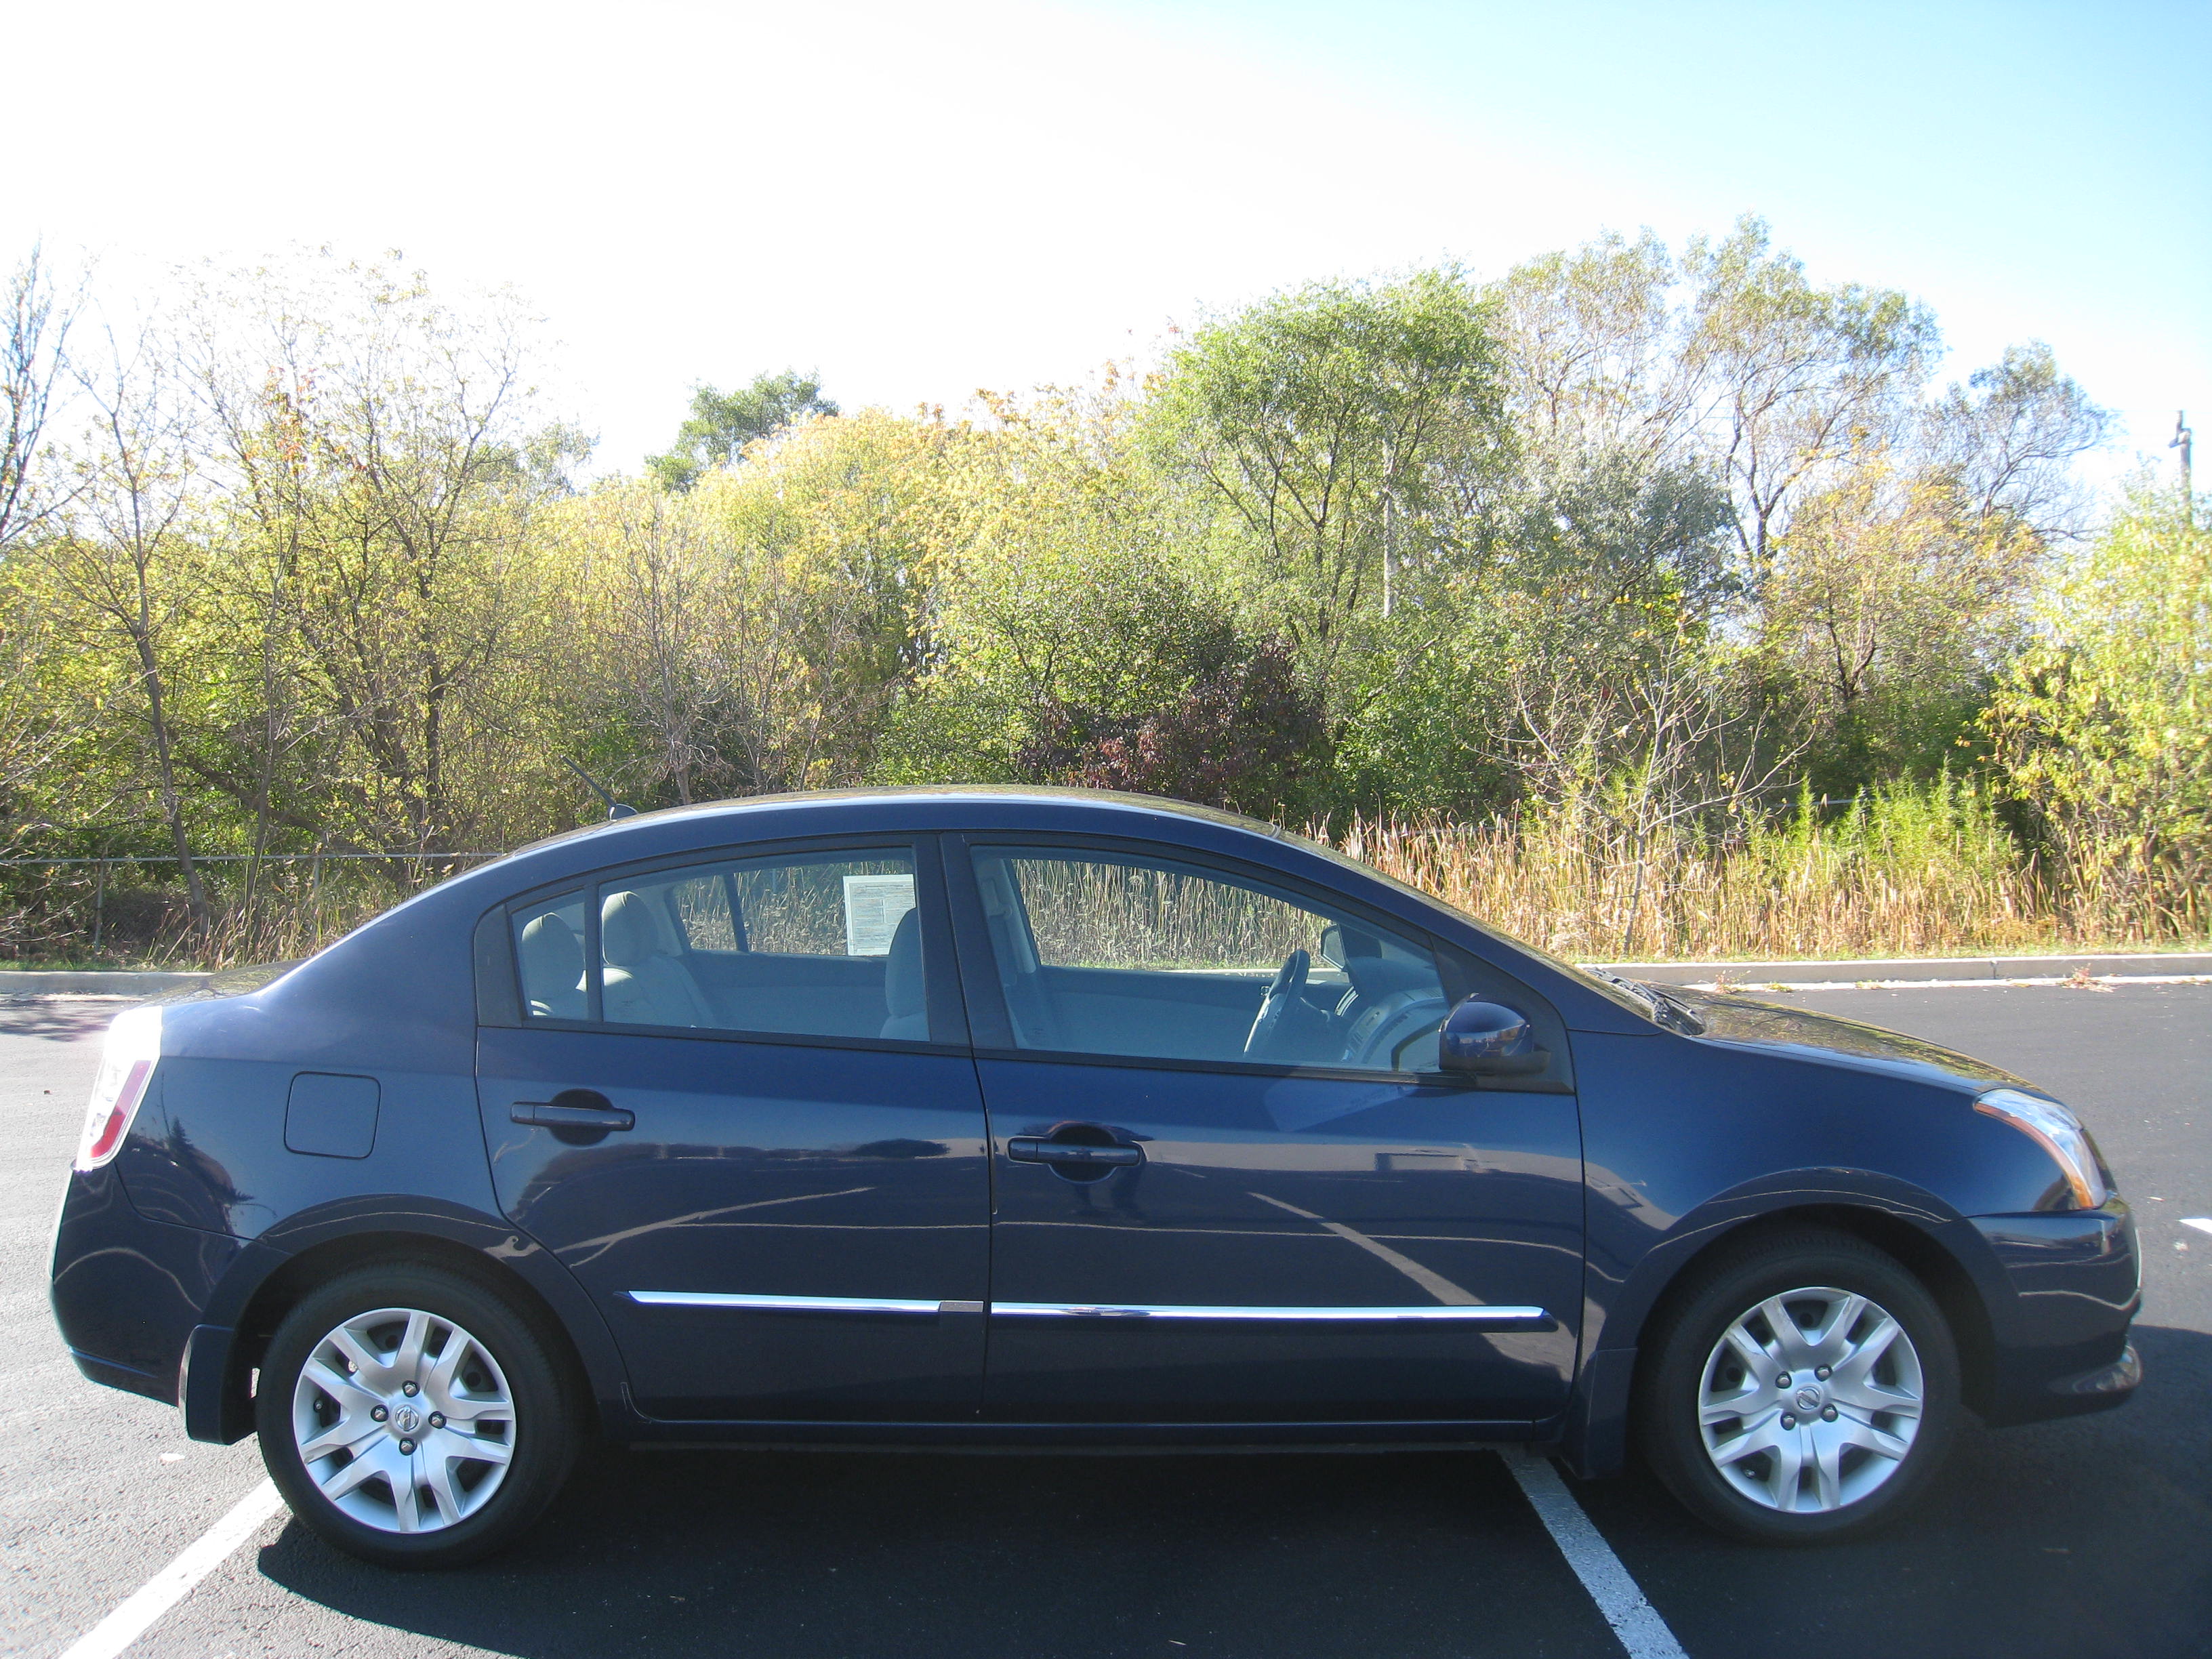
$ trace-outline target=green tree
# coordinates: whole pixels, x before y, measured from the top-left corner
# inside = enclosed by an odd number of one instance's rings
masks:
[[[752,465],[708,470],[690,491],[672,494],[646,480],[614,480],[558,510],[564,559],[580,575],[587,625],[587,726],[598,765],[649,801],[684,800],[850,783],[868,767],[890,703],[926,666],[928,602],[946,455],[960,434],[936,422],[902,420],[873,412],[817,421]]]
[[[1328,283],[1295,289],[1201,330],[1172,360],[1150,418],[1151,437],[1164,465],[1192,472],[1231,510],[1255,550],[1258,608],[1296,643],[1310,672],[1323,684],[1365,616],[1386,619],[1462,544],[1471,485],[1492,475],[1506,440],[1489,307],[1455,270],[1424,271],[1387,284]]]
[[[1765,222],[1747,216],[1722,238],[1693,237],[1678,259],[1648,231],[1632,243],[1615,234],[1519,265],[1489,290],[1498,314],[1510,409],[1524,470],[1538,477],[1581,452],[1628,456],[1646,468],[1693,468],[1724,483],[1730,495],[1740,552],[1753,573],[1761,568],[1796,496],[1823,484],[1858,451],[1901,445],[1921,415],[1917,398],[1941,346],[1932,315],[1899,292],[1858,284],[1816,285],[1796,258],[1774,247]]]
[[[1766,223],[1747,216],[1724,239],[1692,239],[1683,260],[1684,274],[1692,287],[1683,360],[1702,384],[1708,410],[1705,445],[1724,472],[1736,500],[1739,543],[1754,573],[1763,571],[1795,495],[1858,448],[1887,447],[1909,421],[1941,342],[1931,313],[1898,291],[1852,283],[1819,287],[1808,280],[1800,260],[1772,248]]]
[[[788,369],[781,373],[759,374],[746,386],[725,392],[706,384],[694,387],[690,416],[682,423],[669,453],[647,457],[647,466],[665,488],[678,491],[691,489],[708,468],[735,465],[749,446],[769,438],[806,418],[840,414],[837,404],[822,397],[818,377]]]
[[[1680,460],[1692,440],[1701,411],[1698,379],[1682,351],[1682,323],[1673,296],[1681,272],[1669,250],[1648,230],[1633,242],[1610,234],[1575,250],[1551,252],[1516,266],[1491,288],[1509,415],[1522,453],[1537,456],[1573,451],[1628,452],[1654,461]]]
[[[551,564],[541,520],[563,490],[545,462],[566,441],[543,441],[532,419],[527,345],[512,301],[498,296],[461,308],[441,301],[421,278],[325,258],[293,268],[245,273],[202,294],[198,380],[214,424],[205,441],[224,477],[223,571],[208,595],[231,594],[266,632],[232,682],[241,699],[256,683],[270,702],[195,749],[192,763],[206,781],[258,815],[271,787],[270,744],[280,748],[296,823],[338,844],[384,852],[438,853],[538,827],[558,790],[556,724],[568,662],[565,574]]]
[[[2059,368],[2051,348],[2039,341],[2008,348],[1998,363],[1975,371],[1964,386],[1955,385],[1925,413],[1923,441],[1927,471],[1960,491],[1981,521],[2010,519],[2042,540],[2075,535],[2083,511],[2082,495],[2070,469],[2076,458],[2102,443],[2112,418]]]
[[[1763,596],[1762,651],[1784,724],[1806,743],[1808,775],[1819,793],[1842,797],[1896,778],[1930,778],[1962,759],[1997,675],[2026,641],[2032,587],[2042,567],[2042,543],[2023,526],[2005,515],[1983,516],[1977,502],[1954,483],[1869,460],[1799,504],[1787,532],[1778,539]]]
[[[2201,936],[2212,928],[2212,532],[2197,526],[2169,493],[2138,488],[2122,513],[2040,607],[2039,639],[2010,671],[1989,713],[1989,726],[2008,786],[2035,815],[2069,904],[2079,921],[2112,918],[2148,937]]]
[[[896,706],[877,775],[890,781],[945,780],[1088,783],[1260,810],[1288,810],[1309,799],[1327,769],[1319,706],[1292,652],[1238,605],[1236,579],[1206,544],[1211,507],[1164,478],[1138,430],[1142,410],[1123,371],[1111,366],[1094,386],[986,400],[993,424],[965,434],[940,482],[937,568],[929,601],[930,672]]]
[[[67,337],[73,322],[71,301],[54,291],[52,270],[35,245],[0,286],[0,824],[8,823],[18,792],[33,783],[78,734],[90,712],[76,700],[52,696],[46,672],[62,645],[62,631],[50,605],[43,605],[34,571],[29,579],[8,556],[49,526],[66,492],[57,475],[48,427],[58,390],[66,400],[69,375]]]
[[[170,338],[149,324],[127,339],[107,331],[105,353],[79,375],[91,418],[90,428],[73,459],[76,471],[65,514],[34,552],[52,586],[89,623],[87,641],[96,651],[120,651],[124,676],[134,684],[159,814],[185,885],[193,927],[204,933],[211,915],[192,842],[179,755],[178,658],[192,630],[194,601],[204,558],[204,489],[188,400],[179,382]]]
[[[1324,750],[1321,710],[1285,644],[1247,633],[1227,600],[1195,570],[1148,549],[1123,550],[1073,556],[1054,549],[990,565],[965,580],[939,619],[948,659],[896,708],[878,775],[887,781],[1006,781],[1074,783],[1162,794],[1258,812],[1306,807]]]

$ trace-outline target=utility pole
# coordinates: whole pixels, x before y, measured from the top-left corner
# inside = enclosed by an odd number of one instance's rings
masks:
[[[2185,526],[2193,530],[2193,487],[2191,472],[2192,429],[2185,423],[2185,411],[2178,411],[2174,437],[2169,441],[2169,448],[2178,448],[2179,452],[2181,485]]]

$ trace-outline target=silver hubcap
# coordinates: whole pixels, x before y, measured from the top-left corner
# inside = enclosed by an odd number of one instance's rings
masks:
[[[1699,1426],[1709,1456],[1732,1488],[1763,1506],[1789,1513],[1833,1511],[1867,1497],[1894,1474],[1917,1437],[1923,1410],[1923,1381],[1917,1351],[1895,1317],[1864,1297],[1834,1288],[1808,1287],[1771,1296],[1731,1322],[1705,1362],[1698,1402]]]
[[[408,1534],[441,1530],[465,1520],[488,1503],[503,1480],[514,1445],[515,1414],[506,1378],[489,1350],[459,1325],[420,1310],[389,1308],[355,1316],[325,1334],[313,1348],[295,1386],[292,1422],[301,1462],[325,1497],[350,1518],[379,1530]]]

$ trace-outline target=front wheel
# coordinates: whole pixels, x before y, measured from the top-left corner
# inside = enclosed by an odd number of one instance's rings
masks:
[[[1850,1235],[1817,1231],[1766,1240],[1732,1254],[1701,1273],[1661,1326],[1644,1385],[1639,1421],[1646,1457],[1663,1483],[1692,1511],[1720,1530],[1754,1543],[1808,1544],[1859,1535],[1894,1518],[1923,1491],[1945,1455],[1959,1406],[1955,1346],[1942,1314],[1922,1285],[1893,1259]]]
[[[505,1301],[469,1279],[427,1266],[398,1264],[349,1273],[307,1295],[280,1325],[264,1358],[256,1395],[257,1427],[264,1464],[294,1514],[331,1544],[363,1559],[391,1567],[445,1567],[471,1562],[505,1547],[538,1518],[564,1482],[577,1448],[576,1410],[545,1343]]]

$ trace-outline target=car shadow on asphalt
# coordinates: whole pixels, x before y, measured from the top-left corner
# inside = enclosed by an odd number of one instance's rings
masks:
[[[126,1007],[131,1006],[128,999],[107,997],[76,999],[45,996],[14,996],[0,994],[0,1033],[42,1037],[64,1042],[77,1042],[100,1034]]]
[[[590,1453],[548,1520],[513,1552],[480,1567],[439,1575],[389,1575],[332,1553],[294,1522],[259,1557],[263,1574],[298,1595],[371,1624],[532,1659],[616,1653],[957,1656],[1256,1655],[1617,1655],[1620,1650],[1498,1459],[1486,1454],[1127,1457],[625,1451]],[[1865,1542],[1794,1552],[1735,1545],[1702,1529],[1642,1474],[1573,1489],[1692,1656],[1794,1650],[1810,1641],[1902,1659],[1908,1656],[2167,1656],[2197,1651],[2212,1620],[2212,1440],[2204,1428],[2212,1336],[2148,1325],[2136,1330],[2147,1373],[2141,1397],[2117,1413],[1996,1432],[1968,1423],[1938,1487],[1899,1526]]]
[[[608,1448],[589,1455],[548,1520],[513,1552],[477,1568],[441,1575],[392,1575],[337,1556],[293,1522],[260,1555],[261,1571],[278,1584],[362,1621],[532,1659],[613,1654],[897,1655],[902,1659],[1044,1659],[1045,1656],[1167,1655],[1324,1656],[1489,1652],[1565,1656],[1613,1652],[1611,1637],[1496,1456],[1485,1453],[1106,1457],[992,1455],[624,1451]]]

